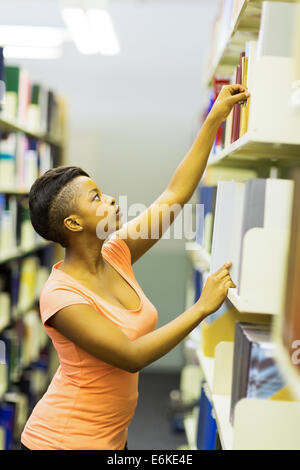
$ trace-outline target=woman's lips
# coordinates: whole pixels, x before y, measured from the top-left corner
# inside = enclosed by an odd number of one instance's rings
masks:
[[[121,217],[123,214],[120,210],[120,206],[118,206],[116,213],[117,216]]]

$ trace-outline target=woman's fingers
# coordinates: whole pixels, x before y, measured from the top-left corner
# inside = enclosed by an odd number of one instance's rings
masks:
[[[236,286],[234,282],[230,279],[226,281],[224,285],[226,289],[229,288],[236,288]]]
[[[228,269],[223,269],[217,276],[217,278],[221,280],[222,279],[227,278],[225,277],[230,277],[230,275]]]
[[[248,99],[250,95],[248,91],[241,93],[231,96],[230,101],[234,104],[242,103]]]
[[[232,95],[239,93],[243,93],[243,92],[247,91],[247,89],[241,85],[239,84],[232,84],[234,85],[229,85],[229,91],[230,91]]]
[[[231,261],[226,263],[218,269],[214,274],[217,276],[225,269],[228,269],[232,264],[232,262]]]

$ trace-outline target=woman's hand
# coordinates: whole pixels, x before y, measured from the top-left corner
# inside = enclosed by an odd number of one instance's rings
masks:
[[[237,85],[228,85],[223,87],[216,100],[208,116],[221,124],[228,116],[232,109],[235,104],[242,104],[249,98],[250,94],[246,88],[240,85],[236,84]]]
[[[208,277],[206,282],[203,288],[201,295],[199,299],[195,305],[200,307],[201,311],[207,316],[213,313],[220,308],[226,297],[228,292],[228,288],[235,288],[236,286],[231,279],[230,275],[228,270],[232,263],[230,262],[225,264],[217,271]]]

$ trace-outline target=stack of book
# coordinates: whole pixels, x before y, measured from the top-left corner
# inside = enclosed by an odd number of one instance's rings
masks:
[[[237,402],[243,398],[269,399],[286,385],[275,359],[275,345],[271,339],[271,329],[270,325],[243,323],[236,323],[234,346],[233,375],[231,397],[230,419],[232,423],[234,419],[234,409]]]
[[[0,118],[16,123],[20,126],[37,133],[61,136],[61,127],[63,116],[63,100],[55,94],[53,90],[48,89],[39,83],[34,83],[26,69],[18,66],[5,65],[4,74],[6,88],[5,99]]]

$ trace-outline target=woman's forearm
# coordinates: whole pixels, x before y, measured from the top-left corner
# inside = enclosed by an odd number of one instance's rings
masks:
[[[184,203],[188,202],[197,187],[206,167],[208,158],[220,124],[220,120],[212,116],[208,115],[191,148],[186,156],[177,168],[168,186],[168,189],[177,194],[180,201]]]
[[[138,371],[165,355],[178,344],[207,316],[203,309],[196,305],[194,305],[170,322],[156,330],[144,335],[133,341],[132,346],[133,363],[135,364],[134,372]]]

